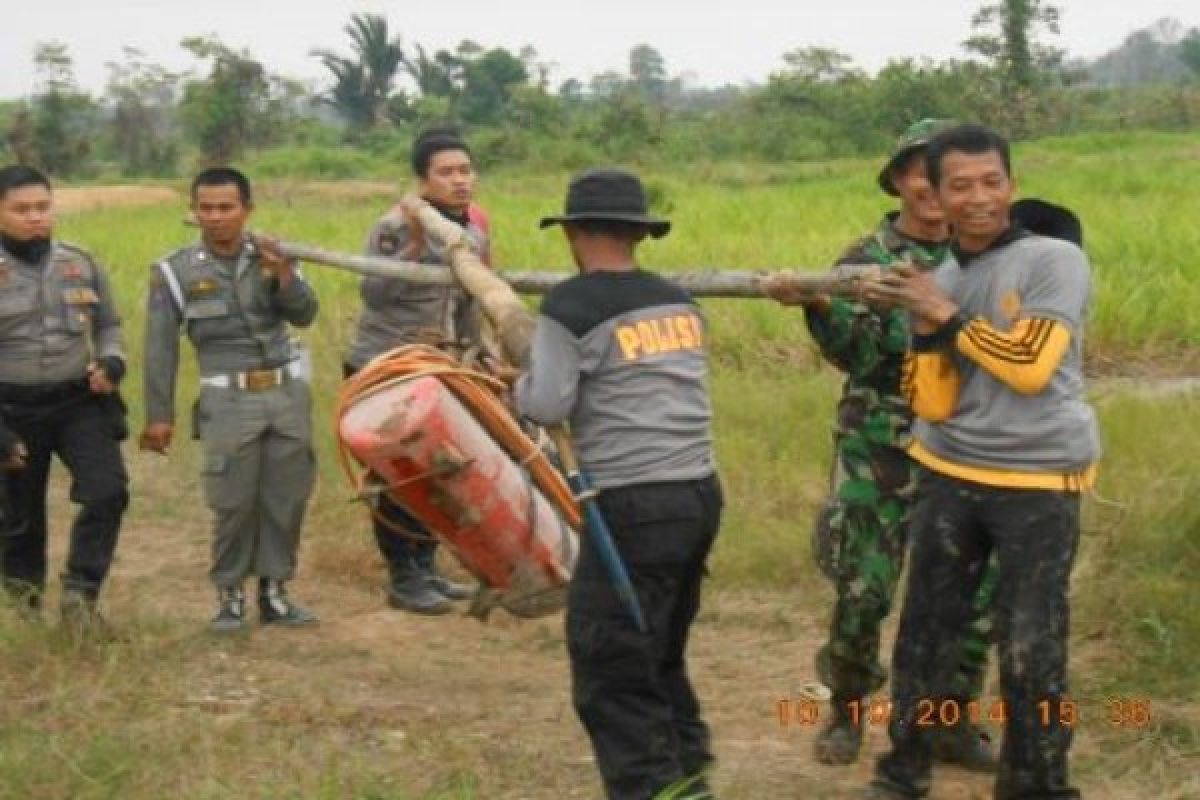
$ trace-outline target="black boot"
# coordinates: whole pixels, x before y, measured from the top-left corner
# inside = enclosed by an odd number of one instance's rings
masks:
[[[461,600],[472,596],[474,592],[469,586],[451,581],[437,571],[435,562],[436,544],[430,542],[421,544],[415,559],[430,586],[436,591],[451,600]]]
[[[862,723],[863,704],[861,698],[842,698],[835,695],[831,704],[832,717],[829,722],[816,738],[814,744],[814,757],[820,763],[828,765],[847,765],[855,762],[861,748],[863,736]],[[857,702],[858,715],[851,714],[851,702]]]
[[[427,615],[440,615],[450,612],[453,607],[449,598],[434,587],[428,575],[413,557],[398,563],[389,564],[390,579],[386,588],[388,603],[392,608]]]
[[[261,621],[264,625],[303,626],[314,624],[319,621],[316,615],[295,603],[288,597],[282,581],[268,578],[260,578],[258,600]]]
[[[209,624],[209,630],[214,633],[223,634],[240,632],[245,629],[245,597],[243,589],[239,587],[224,587],[218,588],[218,611]]]

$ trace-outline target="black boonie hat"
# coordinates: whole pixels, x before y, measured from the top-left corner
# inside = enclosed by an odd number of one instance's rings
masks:
[[[563,215],[543,217],[538,226],[544,228],[556,224],[590,220],[607,220],[633,223],[645,226],[652,237],[660,238],[668,233],[671,227],[670,221],[649,216],[646,194],[641,180],[634,173],[618,168],[594,168],[576,174],[568,184]]]
[[[1034,234],[1070,241],[1078,247],[1083,247],[1083,234],[1082,225],[1077,215],[1067,208],[1036,198],[1024,198],[1012,204],[1010,208],[1010,220]]]

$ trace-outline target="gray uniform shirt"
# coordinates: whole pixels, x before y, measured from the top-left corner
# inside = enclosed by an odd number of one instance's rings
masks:
[[[71,381],[84,378],[89,361],[111,356],[124,359],[120,321],[106,275],[90,255],[80,248],[56,241],[41,264],[27,264],[0,248],[0,383],[30,385]]]
[[[446,339],[475,341],[479,330],[479,310],[462,289],[455,286],[430,286],[394,279],[370,276],[361,279],[360,290],[363,306],[354,340],[345,359],[347,364],[357,369],[376,356],[403,344],[424,340],[433,332]],[[410,244],[410,231],[403,215],[391,211],[380,219],[369,233],[365,249],[368,255],[400,258]],[[488,238],[482,223],[469,217],[466,231],[474,250],[487,260]],[[430,237],[425,237],[424,247],[417,260],[421,263],[449,267],[444,250]]]
[[[573,277],[554,288],[545,298],[535,330],[530,369],[515,385],[515,399],[521,414],[541,424],[552,425],[569,419],[581,465],[590,475],[593,485],[602,489],[642,483],[699,479],[715,473],[711,431],[711,409],[707,385],[706,331],[699,309],[685,291],[653,274],[638,270],[630,273],[600,272]]]
[[[216,375],[283,366],[296,356],[286,324],[307,327],[317,315],[318,301],[312,289],[299,273],[283,291],[275,278],[263,275],[257,250],[248,240],[236,261],[220,259],[198,243],[179,249],[151,269],[146,318],[144,387],[147,424],[174,421],[174,398],[179,359],[179,333],[184,326],[197,354],[202,375]]]
[[[945,422],[917,421],[915,436],[931,453],[958,464],[1023,472],[1075,473],[1097,461],[1100,449],[1096,418],[1085,398],[1082,365],[1084,323],[1090,295],[1090,276],[1086,255],[1076,246],[1066,241],[1028,234],[971,259],[965,267],[952,258],[936,270],[935,279],[968,318],[981,317],[1000,330],[1007,330],[1020,318],[1041,318],[1059,322],[1071,332],[1070,345],[1045,389],[1031,396],[1018,393],[960,354],[954,355],[962,380],[955,413]]]

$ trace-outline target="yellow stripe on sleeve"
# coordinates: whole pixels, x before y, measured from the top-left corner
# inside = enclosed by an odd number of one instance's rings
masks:
[[[1019,319],[1011,331],[999,331],[983,318],[975,318],[961,329],[955,341],[958,351],[1018,393],[1030,395],[1038,393],[1045,389],[1069,347],[1071,335],[1068,329],[1059,322],[1040,318]]]

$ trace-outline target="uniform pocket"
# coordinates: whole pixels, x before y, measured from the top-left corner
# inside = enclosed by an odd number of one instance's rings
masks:
[[[90,328],[99,300],[98,294],[91,287],[70,286],[62,288],[62,296],[65,312],[65,329],[74,332],[80,332]]]
[[[0,317],[9,317],[32,312],[38,308],[38,294],[37,287],[33,285],[13,285],[0,291]]]
[[[185,318],[189,320],[202,320],[219,318],[229,316],[231,312],[230,305],[223,297],[202,297],[187,300],[184,313]]]
[[[230,467],[230,458],[227,454],[209,452],[205,456],[201,472],[207,505],[212,509],[217,510],[234,507],[234,503],[230,502],[234,497],[234,493],[230,491],[226,485]]]

